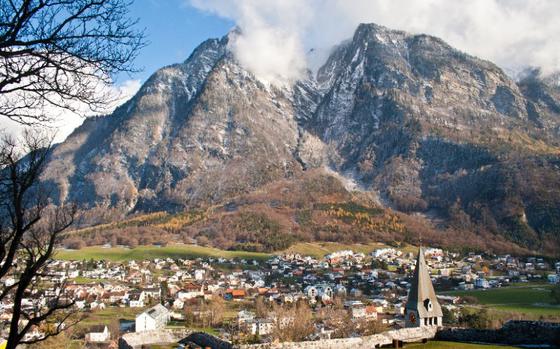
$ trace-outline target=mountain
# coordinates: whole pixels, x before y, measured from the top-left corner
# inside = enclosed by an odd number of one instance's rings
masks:
[[[454,49],[440,39],[425,35],[413,35],[372,24],[360,24],[353,37],[334,48],[323,67],[290,86],[278,87],[263,82],[241,66],[227,47],[233,33],[201,44],[185,62],[160,69],[151,76],[132,99],[107,116],[87,119],[65,142],[55,147],[42,180],[53,189],[55,202],[76,201],[86,210],[111,209],[125,214],[160,211],[173,213],[212,208],[223,213],[218,223],[210,216],[186,229],[195,237],[203,232],[233,229],[238,244],[249,238],[240,231],[251,231],[233,215],[299,239],[336,239],[337,235],[354,234],[364,239],[378,237],[372,229],[391,231],[385,238],[400,240],[427,229],[433,242],[446,244],[460,236],[472,236],[471,242],[492,248],[511,246],[553,254],[560,252],[560,89],[556,77],[543,78],[535,70],[516,83],[495,65]],[[344,214],[330,223],[319,218],[330,209],[350,213],[356,222],[380,209],[383,225],[353,225]],[[254,210],[265,212],[255,220],[241,215]],[[302,223],[301,212],[307,212],[309,225]]]

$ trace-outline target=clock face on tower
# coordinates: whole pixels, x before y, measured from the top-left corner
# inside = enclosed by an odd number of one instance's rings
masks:
[[[410,323],[415,324],[416,322],[416,316],[414,312],[410,312],[409,315],[409,319]]]

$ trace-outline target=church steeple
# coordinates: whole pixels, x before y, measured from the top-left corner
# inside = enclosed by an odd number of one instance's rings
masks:
[[[417,261],[405,310],[406,321],[406,327],[437,326],[442,326],[442,312],[441,307],[437,299],[425,260],[424,255],[424,250],[420,247],[418,253]]]

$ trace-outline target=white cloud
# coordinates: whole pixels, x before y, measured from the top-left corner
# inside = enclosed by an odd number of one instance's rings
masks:
[[[223,17],[233,18],[242,32],[241,35],[232,35],[230,43],[230,47],[242,65],[249,67],[252,71],[262,79],[269,82],[279,82],[297,79],[304,73],[306,68],[305,53],[300,34],[311,21],[310,10],[305,3],[300,0],[268,1],[265,6],[261,6],[262,2],[258,0],[233,1],[193,0],[193,5],[201,9],[212,12]],[[297,7],[305,7],[305,11],[299,12],[291,11]]]
[[[414,33],[425,33],[441,37],[453,46],[468,53],[493,61],[503,68],[516,71],[528,66],[539,67],[547,74],[560,70],[560,25],[557,18],[560,13],[560,1],[556,0],[185,0],[195,7],[234,20],[244,33],[232,42],[232,49],[238,60],[257,75],[266,80],[293,79],[299,77],[309,58],[304,53],[313,48],[322,51],[351,36],[358,24],[372,22],[392,28],[405,30]]]
[[[138,91],[141,85],[140,80],[128,80],[117,86],[105,86],[98,91],[101,95],[108,96],[108,105],[102,110],[92,113],[86,105],[81,105],[78,103],[73,103],[73,107],[77,109],[77,113],[51,106],[46,107],[43,113],[52,117],[52,122],[42,125],[48,132],[54,134],[54,142],[57,143],[64,141],[73,130],[84,122],[85,118],[91,116],[111,113],[114,109],[128,100]],[[0,131],[17,137],[27,128],[12,120],[2,117],[0,120]]]

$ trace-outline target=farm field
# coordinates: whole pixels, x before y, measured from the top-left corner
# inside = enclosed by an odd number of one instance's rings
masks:
[[[177,244],[163,247],[151,246],[140,246],[132,249],[121,247],[115,247],[107,248],[99,246],[86,247],[79,250],[58,250],[54,257],[55,259],[68,260],[87,260],[91,259],[98,260],[125,261],[130,260],[139,260],[159,258],[186,258],[213,257],[255,259],[268,259],[271,254],[240,251],[225,251],[213,248],[194,245],[189,245]]]
[[[380,243],[358,244],[345,244],[330,242],[320,242],[315,243],[298,243],[283,251],[277,252],[273,254],[242,251],[227,251],[214,248],[195,245],[179,244],[168,245],[164,247],[152,246],[140,246],[133,248],[92,246],[83,248],[79,250],[58,249],[54,258],[64,260],[87,260],[91,259],[98,260],[124,261],[131,260],[138,260],[158,258],[185,258],[214,257],[250,259],[256,259],[260,260],[267,259],[275,254],[292,253],[298,253],[302,255],[315,257],[319,259],[332,252],[349,249],[358,252],[368,254],[376,249],[387,247],[387,245]],[[399,249],[404,252],[411,252],[415,253],[417,248],[411,245]]]
[[[521,286],[514,286],[484,290],[455,291],[445,292],[441,294],[461,296],[471,296],[476,298],[481,305],[500,311],[518,313],[536,316],[555,316],[560,317],[560,306],[554,305],[550,293],[551,286],[544,284],[530,284]]]
[[[380,243],[358,244],[345,244],[330,242],[318,242],[314,243],[298,243],[294,245],[282,252],[298,253],[302,255],[315,257],[316,258],[321,258],[330,253],[342,250],[352,250],[355,252],[361,252],[367,254],[378,248],[388,247],[387,245]]]

